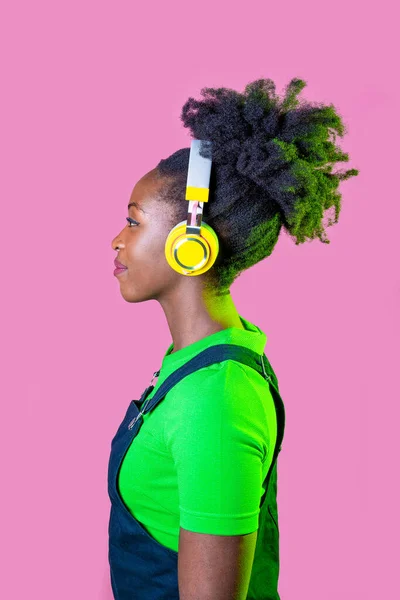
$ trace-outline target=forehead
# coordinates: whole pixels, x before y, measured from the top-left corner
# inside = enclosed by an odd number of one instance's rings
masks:
[[[133,207],[145,214],[151,211],[150,210],[160,186],[160,182],[156,181],[147,174],[138,181],[134,187],[129,200],[128,208]]]

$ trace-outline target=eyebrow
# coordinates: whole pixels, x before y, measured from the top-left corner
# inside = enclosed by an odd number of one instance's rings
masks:
[[[133,201],[129,203],[127,208],[129,209],[131,206],[135,206],[138,209],[143,213],[145,213],[144,209],[136,202]]]

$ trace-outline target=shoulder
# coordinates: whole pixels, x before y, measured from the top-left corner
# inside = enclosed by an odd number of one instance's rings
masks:
[[[189,374],[176,384],[167,394],[166,400],[168,406],[173,408],[174,418],[182,419],[188,416],[199,419],[223,414],[227,417],[231,416],[237,419],[243,417],[257,420],[264,419],[266,407],[273,407],[273,400],[268,381],[263,378],[261,374],[251,367],[234,360],[230,359],[207,366]]]
[[[198,401],[200,392],[203,403],[208,399],[213,400],[218,397],[220,401],[225,398],[229,398],[241,396],[248,396],[250,390],[253,386],[255,381],[259,378],[261,385],[263,382],[261,376],[253,369],[234,360],[229,359],[202,368],[186,376],[180,381],[168,392],[168,396],[174,399],[174,405],[182,401],[186,404]]]
[[[187,441],[200,432],[214,431],[216,441],[220,440],[223,435],[230,438],[257,437],[265,447],[265,437],[269,429],[268,421],[273,415],[273,401],[268,383],[259,373],[250,367],[229,359],[198,370],[185,377],[169,391],[165,399],[167,409],[165,413],[165,428],[167,441],[184,435]]]

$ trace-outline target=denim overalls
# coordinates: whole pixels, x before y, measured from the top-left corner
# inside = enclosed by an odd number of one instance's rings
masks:
[[[134,517],[123,502],[118,492],[117,479],[120,466],[129,447],[143,423],[142,415],[154,409],[180,380],[191,373],[209,365],[231,359],[252,367],[269,381],[277,415],[277,437],[272,462],[263,485],[265,491],[260,501],[259,526],[252,571],[246,600],[281,600],[277,590],[279,571],[279,535],[277,505],[277,456],[281,449],[285,424],[285,409],[279,392],[277,378],[265,354],[260,355],[246,347],[230,344],[218,344],[205,349],[171,374],[160,386],[143,410],[138,411],[155,385],[148,386],[139,400],[132,400],[112,442],[108,470],[108,491],[111,502],[109,526],[109,549],[108,556],[113,594],[116,600],[179,600],[178,575],[178,553],[156,541]],[[251,411],[251,395],[247,409]]]

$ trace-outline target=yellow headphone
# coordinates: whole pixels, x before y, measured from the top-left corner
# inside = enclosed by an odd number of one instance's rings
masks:
[[[165,246],[165,255],[169,264],[174,270],[183,275],[194,276],[202,274],[211,268],[217,258],[219,250],[219,242],[216,232],[202,219],[203,213],[203,203],[208,201],[212,160],[201,156],[199,152],[202,143],[211,145],[211,141],[197,140],[192,140],[191,145],[185,198],[189,203],[187,220],[181,221],[169,232]]]

